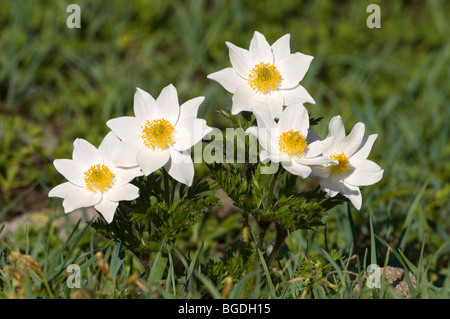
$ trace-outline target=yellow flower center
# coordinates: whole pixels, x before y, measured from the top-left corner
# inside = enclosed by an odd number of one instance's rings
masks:
[[[102,164],[97,164],[92,166],[91,166],[89,170],[84,173],[85,177],[84,178],[86,184],[86,188],[91,191],[96,192],[102,192],[106,190],[113,184],[114,176],[113,172],[106,166]]]
[[[266,63],[262,62],[253,67],[250,73],[248,82],[251,88],[256,91],[263,93],[267,93],[276,89],[279,87],[281,79],[281,75],[278,70],[274,65],[270,63]]]
[[[340,162],[337,164],[327,164],[327,165],[330,169],[332,173],[338,174],[342,174],[348,171],[350,166],[347,156],[343,153],[339,154],[333,154],[327,157],[330,159],[334,160],[338,160]]]
[[[142,132],[142,138],[145,145],[153,149],[157,148],[164,149],[174,144],[173,132],[176,131],[174,127],[170,122],[163,118],[164,119],[158,119],[151,122],[147,121],[145,126]]]
[[[298,131],[290,130],[282,133],[278,138],[279,147],[280,151],[285,153],[289,155],[304,155],[304,150],[307,146],[307,142],[305,136]]]

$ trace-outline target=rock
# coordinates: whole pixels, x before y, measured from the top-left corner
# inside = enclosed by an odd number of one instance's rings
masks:
[[[399,295],[405,298],[411,298],[411,292],[409,291],[409,287],[407,281],[405,280],[405,276],[404,269],[395,267],[387,266],[385,270],[385,277],[386,281],[394,287]],[[412,284],[415,289],[416,287],[416,277],[410,272],[408,272]],[[380,272],[383,277],[384,268],[380,267]]]

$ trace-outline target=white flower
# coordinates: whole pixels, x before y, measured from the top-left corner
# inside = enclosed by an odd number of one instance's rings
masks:
[[[255,109],[262,109],[269,110],[272,118],[279,118],[284,105],[301,104],[307,102],[315,104],[314,100],[300,83],[308,69],[313,57],[298,52],[291,54],[289,42],[290,38],[289,34],[284,35],[271,46],[262,34],[255,31],[248,50],[238,47],[231,43],[225,42],[229,49],[229,55],[232,67],[210,74],[208,78],[217,81],[228,91],[234,94],[232,101],[232,114],[236,114],[242,111],[251,111]]]
[[[111,223],[119,201],[126,200],[135,200],[139,195],[139,189],[135,186],[129,183],[134,178],[143,174],[138,167],[130,168],[120,168],[116,166],[112,160],[111,155],[112,150],[117,146],[120,140],[111,132],[106,135],[98,149],[84,139],[76,139],[74,142],[73,159],[57,159],[53,162],[55,167],[68,181],[53,188],[47,196],[54,197],[64,198],[63,205],[65,213],[69,213],[78,208],[94,206],[95,209],[100,212],[107,222]]]
[[[303,105],[293,105],[285,108],[280,117],[278,124],[273,120],[267,111],[254,111],[258,126],[247,129],[246,133],[256,136],[260,144],[264,150],[260,151],[260,157],[263,162],[270,160],[274,162],[280,162],[283,167],[292,174],[301,176],[303,178],[308,177],[312,171],[310,167],[312,165],[326,164],[332,162],[337,162],[322,156],[322,152],[333,142],[334,136],[321,141],[315,133],[309,129],[309,117],[307,111]]]
[[[138,88],[134,96],[134,109],[135,117],[121,117],[107,121],[107,125],[122,141],[113,152],[113,159],[118,166],[127,167],[138,165],[146,176],[164,166],[169,175],[176,180],[189,186],[193,183],[194,167],[189,151],[191,147],[202,140],[212,129],[206,125],[206,120],[197,118],[198,107],[203,101],[205,97],[198,97],[190,100],[179,106],[177,92],[174,86],[171,84],[163,89],[156,100],[148,93]]]
[[[340,193],[348,198],[356,209],[361,209],[362,199],[359,186],[371,185],[378,182],[382,177],[384,171],[375,163],[367,159],[369,153],[378,134],[364,136],[365,128],[364,124],[360,122],[355,125],[349,135],[346,137],[344,125],[340,116],[335,116],[330,120],[328,137],[335,137],[334,143],[324,150],[323,155],[331,159],[339,161],[339,164],[330,164],[317,166],[313,166],[313,175],[319,177],[320,186],[329,196],[333,197],[338,193]]]

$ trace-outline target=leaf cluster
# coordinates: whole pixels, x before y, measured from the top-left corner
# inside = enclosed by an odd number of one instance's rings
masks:
[[[237,240],[228,245],[220,261],[209,260],[209,262],[203,265],[202,270],[205,274],[214,284],[219,290],[222,290],[227,278],[232,278],[233,282],[237,282],[238,281],[253,270],[252,268],[256,254],[255,244],[252,242],[248,244],[244,244],[241,240]]]
[[[332,263],[321,258],[312,256],[313,257],[308,258],[305,256],[303,260],[295,272],[295,277],[304,279],[303,285],[306,290],[310,292],[314,291],[315,286],[325,285],[330,288],[335,292],[337,288],[336,283],[338,283],[338,277]],[[342,254],[333,248],[329,253],[330,258],[335,262],[341,262],[344,258]]]
[[[168,184],[169,177],[163,174],[153,174],[135,179],[134,184],[140,188],[140,196],[131,203],[120,202],[114,220],[108,225],[104,219],[97,219],[92,225],[96,230],[107,238],[121,241],[125,248],[131,251],[144,261],[148,258],[151,252],[159,251],[164,242],[174,243],[181,231],[190,227],[219,204],[219,199],[215,196],[216,186],[208,180],[195,179],[192,186],[179,185],[171,178]]]
[[[261,174],[260,167],[265,164],[248,165],[246,169],[237,165],[231,164],[223,165],[214,163],[208,165],[213,179],[228,195],[233,201],[235,206],[255,217],[258,222],[278,222],[291,231],[299,229],[310,229],[316,226],[324,225],[321,221],[322,217],[326,215],[329,210],[338,205],[348,201],[345,197],[339,194],[334,197],[330,197],[318,187],[310,191],[298,191],[298,177],[284,172],[279,180],[279,188],[273,187],[272,189],[270,184],[278,177],[265,174]]]

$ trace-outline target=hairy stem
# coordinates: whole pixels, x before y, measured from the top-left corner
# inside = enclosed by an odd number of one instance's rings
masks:
[[[266,233],[267,230],[270,224],[270,222],[265,221],[261,221],[258,223],[260,228],[260,232],[258,240],[257,249],[263,250],[262,249]]]
[[[357,240],[356,229],[352,215],[350,203],[348,201],[347,206],[347,213],[352,234],[353,243],[354,247],[353,248],[355,253],[358,254],[358,247]]]
[[[172,187],[170,201],[170,205],[173,205],[175,195],[175,191],[177,183],[177,181],[172,178],[171,179],[172,183]]]
[[[257,267],[259,259],[258,253],[258,249],[262,251],[262,247],[264,243],[266,232],[271,222],[263,221],[258,222],[260,228],[260,232],[257,245],[255,252],[254,259],[252,267],[252,271],[255,271]],[[255,279],[256,274],[254,275],[253,275],[250,281],[251,285],[254,285]]]
[[[268,259],[267,266],[271,266],[270,265],[277,254],[278,251],[280,247],[284,242],[287,236],[287,230],[281,224],[277,223],[275,223],[277,232],[275,243],[270,255]]]
[[[164,189],[164,194],[165,200],[168,206],[170,206],[170,194],[169,187],[168,174],[163,168],[162,173],[163,171]]]

